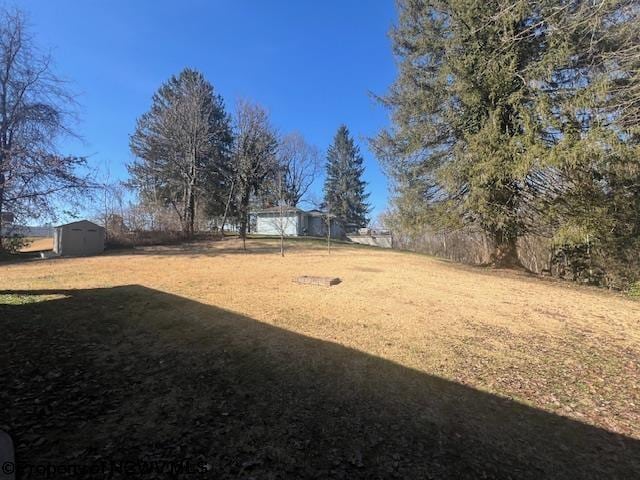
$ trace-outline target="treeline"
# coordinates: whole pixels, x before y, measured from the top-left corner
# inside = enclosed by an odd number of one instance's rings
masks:
[[[125,182],[98,179],[86,158],[60,153],[55,146],[65,136],[76,137],[73,129],[77,110],[74,93],[68,90],[68,83],[56,75],[52,68],[53,59],[34,44],[24,13],[18,9],[2,7],[0,13],[0,153],[0,250],[14,251],[22,242],[12,226],[27,222],[56,221],[60,213],[72,217],[91,212],[104,224],[109,234],[136,233],[146,239],[150,230],[162,233],[161,238],[178,240],[191,237],[198,231],[222,230],[233,219],[233,228],[245,239],[249,226],[249,215],[252,208],[279,205],[296,207],[302,202],[324,209],[347,229],[365,226],[368,221],[362,157],[346,127],[340,127],[324,163],[319,150],[298,133],[280,134],[273,125],[266,110],[257,104],[240,100],[230,116],[222,97],[199,71],[186,69],[163,83],[153,96],[150,109],[138,118],[129,146],[136,159],[128,165],[129,179]],[[313,199],[311,188],[324,166],[327,170],[323,199]],[[130,189],[135,190],[135,201],[130,201]]]
[[[282,179],[282,196],[297,202],[302,197],[293,192],[304,193],[310,186],[319,168],[319,154],[298,135],[287,136],[280,139],[263,107],[245,102],[238,102],[233,120],[227,112],[223,100],[201,73],[187,68],[178,75],[171,78],[154,94],[151,109],[140,117],[130,141],[131,150],[137,159],[127,167],[131,176],[128,185],[136,189],[141,204],[158,209],[170,208],[179,219],[180,229],[187,236],[192,236],[196,228],[196,214],[238,218],[242,236],[247,232],[249,207],[252,196],[260,196],[263,201],[275,201],[280,192],[275,185]],[[295,165],[278,154],[286,150],[295,160]],[[293,176],[292,170],[301,170],[301,175]]]
[[[490,250],[488,261],[499,267],[522,264],[522,239],[540,238],[549,246],[549,270],[580,281],[623,289],[640,280],[640,9],[636,1],[610,0],[583,2],[552,0],[513,0],[496,2],[400,0],[398,24],[391,35],[400,73],[389,93],[380,100],[392,111],[393,126],[383,131],[371,142],[393,183],[394,199],[386,220],[399,235],[416,241],[428,235],[483,235]]]
[[[233,218],[238,224],[238,232],[244,240],[248,231],[251,208],[283,205],[295,208],[306,199],[322,165],[320,152],[298,133],[280,135],[262,106],[245,101],[237,102],[233,117],[227,112],[222,98],[199,71],[186,69],[160,87],[153,97],[151,109],[140,117],[130,141],[130,148],[137,159],[129,166],[130,180],[127,184],[138,192],[140,206],[148,212],[173,212],[179,221],[181,231],[189,238],[198,228],[197,218],[220,220],[218,227],[223,230],[228,219]],[[363,171],[363,160],[346,127],[341,126],[327,156],[324,200],[316,202],[316,206],[332,212],[344,225],[363,226],[368,222],[365,185],[361,178]]]

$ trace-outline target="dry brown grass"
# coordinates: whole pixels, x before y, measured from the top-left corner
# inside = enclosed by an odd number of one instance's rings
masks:
[[[26,253],[53,250],[53,238],[49,237],[44,238],[40,237],[36,238],[27,238],[28,244],[24,247],[20,249],[20,252]]]
[[[593,424],[640,438],[640,303],[607,292],[510,273],[471,268],[420,255],[377,249],[339,246],[329,256],[322,245],[292,242],[284,259],[276,255],[277,243],[267,240],[253,240],[248,243],[249,253],[242,253],[236,239],[181,247],[150,247],[139,251],[86,258],[62,259],[1,267],[0,289],[80,289],[135,284],[170,293],[229,310],[315,338],[336,342],[416,369],[524,401],[537,406],[588,421]],[[324,288],[296,285],[291,279],[301,275],[336,276],[343,280],[339,286]]]
[[[87,258],[49,260],[0,266],[0,290],[66,290],[107,288],[128,285],[139,285],[223,309],[313,339],[331,342],[429,375],[469,387],[632,438],[640,439],[640,303],[607,292],[528,276],[524,274],[467,267],[420,255],[370,248],[339,246],[328,255],[321,243],[290,242],[285,259],[278,256],[276,241],[252,240],[245,254],[236,240],[171,247],[157,247]],[[291,280],[301,275],[338,276],[343,282],[330,288],[298,285]],[[308,343],[297,342],[286,352],[287,358],[308,358]],[[194,314],[188,319],[206,325],[208,318]],[[175,322],[180,322],[185,310],[175,310]],[[474,418],[474,412],[459,413],[464,417]],[[352,370],[351,376],[371,374]],[[144,309],[136,308],[136,316],[144,315]],[[383,370],[378,381],[385,383]],[[182,335],[177,328],[171,335]]]

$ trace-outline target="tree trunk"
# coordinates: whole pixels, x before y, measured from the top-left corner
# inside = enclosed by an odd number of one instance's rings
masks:
[[[281,257],[284,257],[284,235],[285,223],[283,217],[283,211],[282,198],[280,201],[280,207],[279,211],[280,219],[279,217],[280,229],[280,251]]]
[[[232,197],[234,188],[235,181],[233,180],[232,179],[229,195],[226,203],[220,230],[220,238],[224,240],[224,229]]]
[[[284,200],[283,196],[282,177],[282,172],[280,172],[279,181],[280,201],[279,199],[280,206],[279,210],[280,216],[279,223],[280,221],[280,249],[281,257],[284,257],[284,235],[285,223],[283,217],[283,208],[284,208],[283,204]]]
[[[188,233],[188,197],[189,199],[188,190],[188,185],[183,185],[182,200],[181,209],[180,207],[181,213],[179,213],[180,219],[180,223],[183,235]]]
[[[523,267],[518,257],[517,246],[517,236],[506,232],[503,230],[499,230],[493,234],[494,246],[494,251],[491,257],[491,263],[494,268],[506,268]]]
[[[188,202],[187,223],[187,227],[188,231],[187,232],[188,238],[192,238],[194,234],[195,210],[195,205],[194,190],[193,185],[190,185],[189,188]]]
[[[244,208],[241,204],[240,211],[240,216],[239,235],[243,242],[243,249],[246,249],[246,241],[245,243],[246,235],[246,218],[244,210]]]
[[[0,252],[2,252],[3,248],[3,212],[2,205],[3,199],[2,200],[3,193],[2,195],[2,190],[0,187]]]
[[[188,237],[192,238],[194,234],[195,214],[195,196],[196,176],[197,172],[196,167],[196,161],[197,155],[195,149],[191,153],[191,163],[189,175],[188,200],[188,225],[187,223],[188,231]]]
[[[4,174],[0,171],[0,252],[2,252],[4,246],[3,239],[3,212],[5,189],[5,179]],[[3,160],[0,156],[0,165],[2,165]]]
[[[246,238],[248,219],[248,210],[250,191],[247,189],[242,195],[240,205],[240,231],[239,233],[243,243],[243,250],[246,250]]]

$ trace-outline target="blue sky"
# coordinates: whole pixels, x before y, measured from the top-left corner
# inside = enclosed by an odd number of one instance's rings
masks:
[[[388,194],[386,180],[365,141],[388,123],[388,113],[370,97],[370,93],[383,94],[394,79],[395,68],[387,33],[395,21],[395,6],[392,0],[351,1],[273,0],[226,0],[142,1],[22,0],[19,4],[29,15],[37,43],[54,54],[57,73],[70,81],[72,90],[79,94],[81,121],[77,128],[83,143],[65,141],[63,148],[66,153],[90,155],[92,164],[102,172],[109,171],[112,178],[126,178],[126,163],[132,160],[127,141],[134,128],[136,118],[149,108],[151,95],[169,76],[188,66],[202,71],[222,96],[231,112],[237,99],[244,98],[260,103],[269,110],[274,124],[281,133],[297,130],[325,153],[340,123],[346,123],[360,147],[366,163],[365,179],[369,184],[374,218],[385,208]],[[319,178],[315,190],[320,194],[322,182]]]

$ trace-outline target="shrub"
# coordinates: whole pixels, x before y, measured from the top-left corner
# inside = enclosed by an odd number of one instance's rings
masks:
[[[2,247],[0,251],[4,253],[14,254],[18,252],[23,248],[27,246],[31,243],[28,239],[20,235],[4,236],[2,242]]]

